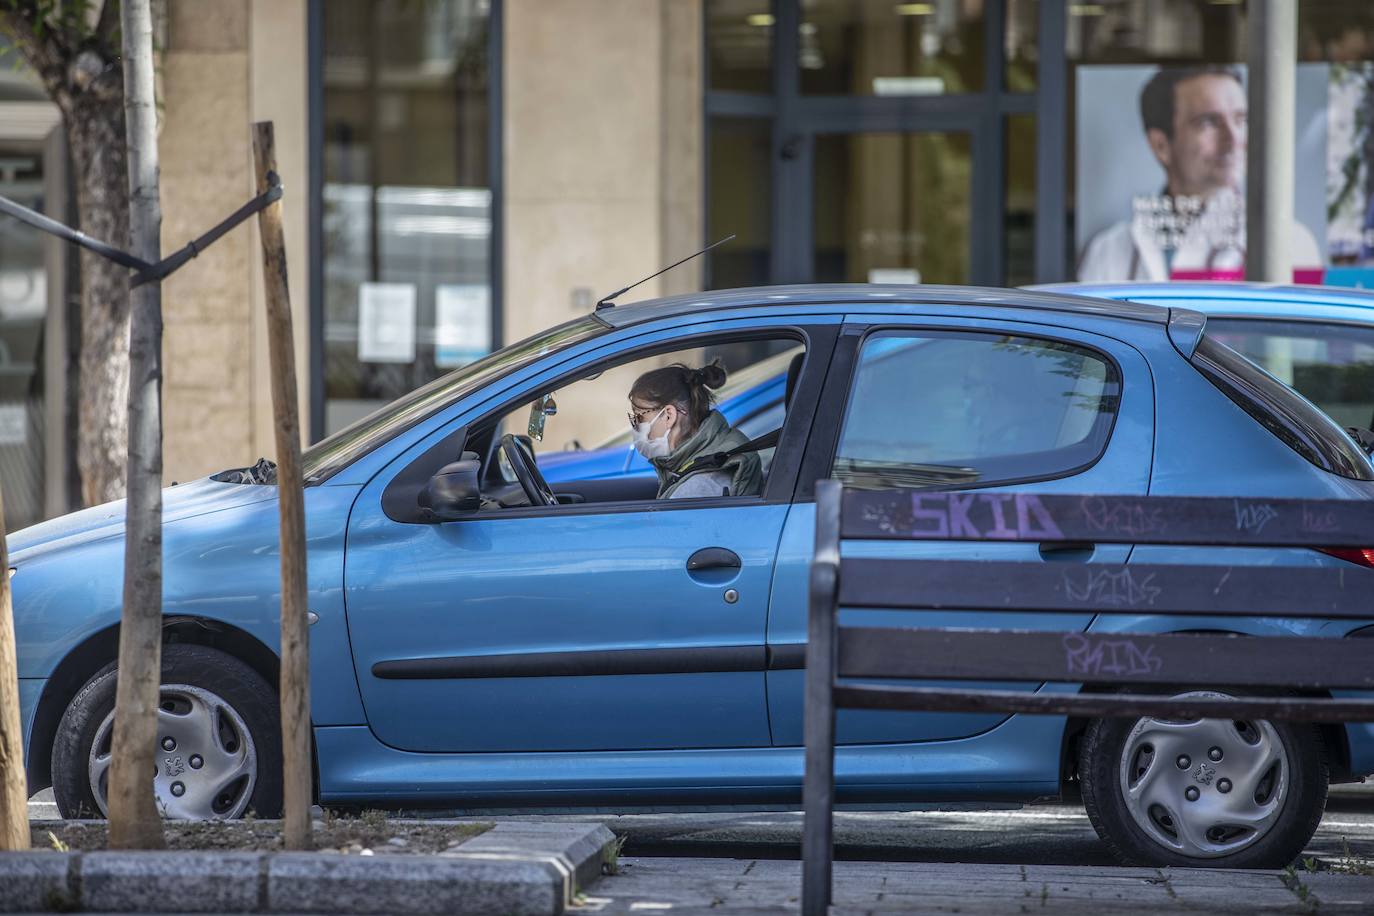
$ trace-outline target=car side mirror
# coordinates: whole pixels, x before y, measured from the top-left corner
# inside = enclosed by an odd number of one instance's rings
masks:
[[[445,465],[433,476],[417,498],[421,507],[428,510],[433,521],[441,522],[457,520],[478,510],[481,504],[479,480],[480,461],[475,458],[467,458]]]
[[[1374,457],[1374,431],[1365,428],[1357,427],[1347,427],[1348,432],[1360,447],[1364,450],[1367,455]]]

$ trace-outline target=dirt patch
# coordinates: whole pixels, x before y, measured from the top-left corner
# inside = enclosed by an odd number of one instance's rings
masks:
[[[315,851],[359,855],[415,854],[438,854],[455,850],[465,841],[492,828],[490,823],[445,823],[430,821],[389,819],[384,812],[366,811],[356,817],[336,817],[328,815],[314,822],[312,837]],[[248,819],[228,821],[167,821],[164,826],[167,848],[176,850],[275,851],[283,850],[280,821]],[[93,851],[107,849],[106,822],[91,821],[35,826],[32,832],[32,848],[36,850]]]

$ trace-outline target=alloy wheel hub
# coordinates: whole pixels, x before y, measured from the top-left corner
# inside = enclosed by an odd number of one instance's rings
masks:
[[[1158,718],[1140,718],[1126,739],[1121,761],[1120,784],[1127,809],[1137,825],[1154,841],[1180,854],[1198,858],[1214,858],[1233,853],[1254,843],[1269,831],[1280,815],[1286,795],[1289,763],[1282,741],[1270,723],[1211,719],[1182,720]],[[1223,698],[1227,695],[1211,692],[1192,692],[1180,696]]]
[[[224,700],[208,690],[188,685],[170,684],[161,686],[158,714],[155,796],[157,804],[164,817],[182,819],[236,818],[242,815],[246,809],[256,781],[257,759],[251,735],[241,716]],[[108,816],[107,791],[113,733],[114,712],[110,712],[99,727],[88,758],[88,773],[93,793],[102,815]]]

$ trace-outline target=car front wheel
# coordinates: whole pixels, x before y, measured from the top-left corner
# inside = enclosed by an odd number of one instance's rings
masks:
[[[261,816],[275,816],[281,809],[282,798],[279,711],[275,694],[260,675],[238,659],[216,649],[190,644],[171,644],[163,647],[154,787],[158,808],[169,818],[202,819],[239,817],[250,810]],[[112,748],[117,669],[111,664],[96,674],[76,695],[63,716],[53,748],[53,785],[58,808],[64,817],[107,816],[107,789]]]
[[[1323,743],[1314,726],[1253,721],[1149,717],[1094,720],[1080,744],[1079,771],[1084,805],[1098,834],[1122,863],[1143,865],[1233,868],[1282,868],[1297,858],[1316,830],[1324,811],[1328,779]],[[1183,697],[1225,697],[1213,690],[1177,694]]]

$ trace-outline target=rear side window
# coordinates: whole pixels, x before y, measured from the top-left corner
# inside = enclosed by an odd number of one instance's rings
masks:
[[[1301,456],[1316,466],[1344,477],[1360,480],[1374,480],[1374,466],[1346,432],[1325,413],[1293,389],[1209,334],[1204,335],[1190,361],[1201,374],[1256,420]]]
[[[1206,334],[1256,363],[1279,380],[1293,387],[1342,426],[1374,427],[1374,327],[1323,322],[1218,317],[1207,319]]]
[[[1100,354],[1071,344],[1036,338],[985,334],[888,331],[869,336],[861,349],[832,474],[852,486],[983,486],[1069,475],[1094,463],[1105,448],[1119,399],[1120,379],[1116,366]]]

